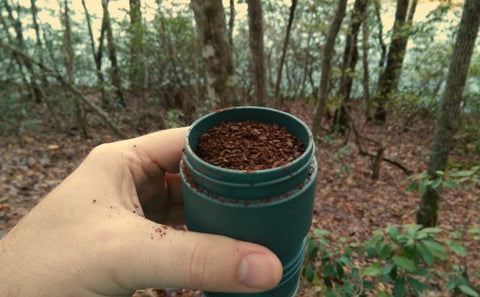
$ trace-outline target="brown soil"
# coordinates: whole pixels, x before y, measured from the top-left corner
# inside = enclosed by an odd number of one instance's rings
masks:
[[[304,152],[304,145],[284,127],[274,124],[248,120],[239,122],[223,122],[204,133],[199,139],[196,152],[200,158],[214,165],[225,168],[240,170],[259,170],[277,167],[284,165],[292,161]]]

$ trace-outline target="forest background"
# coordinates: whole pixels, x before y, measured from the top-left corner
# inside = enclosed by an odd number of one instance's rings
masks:
[[[437,2],[411,0],[385,1],[374,0],[234,1],[193,0],[187,1],[131,1],[5,0],[0,3],[0,231],[0,238],[47,193],[64,178],[93,147],[101,143],[139,135],[160,129],[187,125],[205,113],[231,105],[260,105],[274,107],[294,113],[311,126],[317,142],[317,157],[322,165],[318,177],[314,217],[299,296],[412,296],[436,294],[479,296],[480,270],[480,55],[478,35],[480,0]],[[135,293],[177,296],[191,296],[199,293],[192,290],[162,290]]]

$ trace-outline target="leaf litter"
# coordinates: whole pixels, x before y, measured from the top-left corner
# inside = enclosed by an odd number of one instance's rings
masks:
[[[372,160],[367,156],[360,155],[351,134],[347,142],[345,136],[326,135],[317,144],[317,155],[319,168],[312,229],[327,229],[333,238],[345,237],[350,242],[360,242],[369,238],[373,230],[391,225],[411,224],[415,222],[415,217],[421,196],[416,192],[407,192],[408,181],[404,171],[382,161],[379,180],[371,180],[371,170]],[[107,130],[97,129],[92,138],[85,140],[67,133],[55,131],[44,131],[32,135],[0,137],[0,237],[4,236],[20,219],[77,166],[95,145],[114,140]],[[385,149],[385,156],[400,163],[415,174],[425,171],[433,135],[434,127],[434,120],[428,117],[408,118],[397,115],[392,116],[386,125],[377,125],[373,123],[364,123],[359,113],[353,113],[356,127],[360,134],[381,142]],[[459,231],[463,232],[480,223],[480,189],[473,187],[468,190],[460,189],[443,189],[439,212],[438,228],[448,231]],[[164,296],[190,297],[201,296],[201,291],[195,290],[158,288],[139,290],[133,296],[153,297]],[[480,247],[478,242],[469,241],[466,237],[464,243],[469,253],[468,266],[470,272],[480,271]],[[288,105],[285,109],[311,125],[311,105],[298,101]],[[480,162],[480,156],[471,151],[453,149],[450,155],[450,163]],[[308,283],[302,281],[298,296],[310,296]],[[368,151],[373,153],[377,150],[374,144],[363,144]]]

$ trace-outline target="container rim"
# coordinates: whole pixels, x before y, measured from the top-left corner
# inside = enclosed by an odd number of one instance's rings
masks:
[[[208,168],[223,171],[228,174],[228,173],[240,175],[244,175],[268,173],[274,173],[282,171],[291,166],[295,166],[310,154],[314,148],[313,136],[309,127],[301,120],[297,117],[289,113],[279,110],[267,107],[253,106],[236,106],[232,107],[229,107],[216,110],[199,118],[191,124],[185,136],[185,150],[189,155],[194,157],[196,162]],[[205,161],[199,157],[190,145],[190,134],[196,127],[198,123],[212,117],[216,116],[220,113],[229,111],[234,109],[255,110],[260,110],[279,114],[287,118],[290,118],[297,122],[305,131],[308,136],[308,143],[304,144],[305,148],[302,154],[290,162],[281,166],[266,169],[252,170],[247,170],[233,169],[217,166]],[[247,117],[245,120],[249,120]],[[299,136],[293,135],[297,137]]]

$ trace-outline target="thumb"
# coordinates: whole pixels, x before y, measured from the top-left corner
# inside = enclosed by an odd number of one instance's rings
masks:
[[[282,278],[282,266],[280,261],[273,252],[266,248],[256,244],[244,242],[222,236],[177,230],[163,225],[159,225],[139,217],[135,217],[135,223],[127,225],[122,231],[121,244],[107,245],[111,247],[117,247],[115,251],[110,251],[111,258],[107,269],[115,270],[106,273],[115,276],[114,282],[122,284],[122,287],[134,290],[139,288],[152,287],[183,288],[192,288],[208,291],[231,292],[242,292],[246,293],[264,291],[275,287]],[[127,264],[124,259],[130,259]]]

